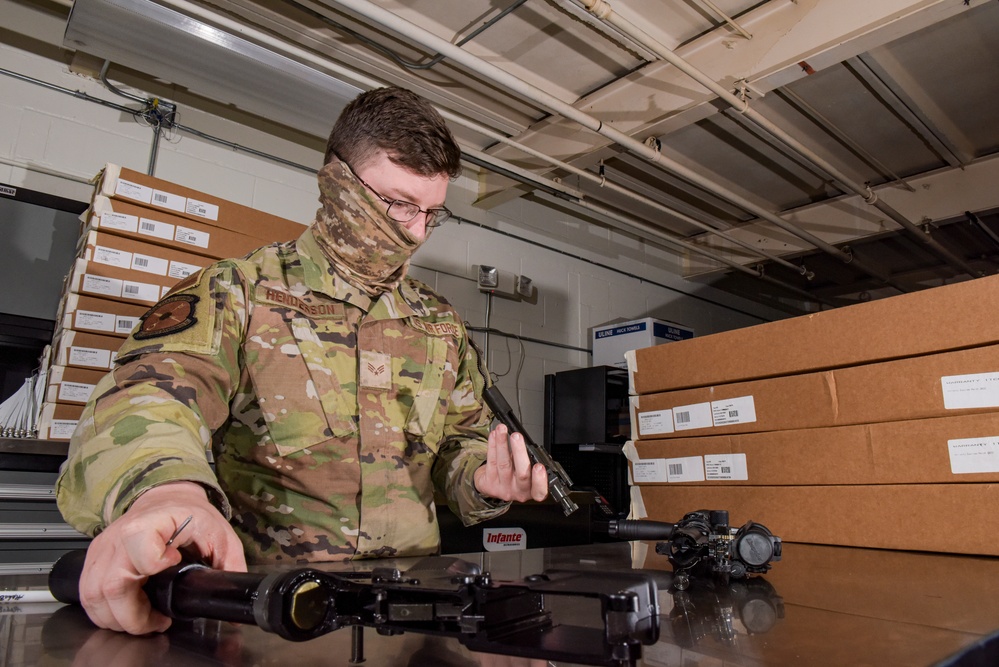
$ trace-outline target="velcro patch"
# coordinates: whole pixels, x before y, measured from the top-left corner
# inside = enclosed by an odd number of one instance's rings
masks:
[[[260,287],[257,292],[258,302],[273,306],[284,307],[294,310],[311,319],[329,318],[334,319],[342,319],[344,315],[344,307],[342,303],[336,302],[315,302],[310,298],[303,298],[277,289]]]
[[[452,321],[428,322],[411,316],[407,321],[410,326],[429,335],[437,337],[447,337],[460,338],[461,331],[458,325]]]
[[[141,324],[138,330],[133,335],[134,339],[143,340],[164,336],[176,333],[194,326],[198,321],[195,315],[195,307],[199,300],[198,296],[190,294],[175,294],[166,297],[155,305],[141,317]]]
[[[360,384],[362,388],[377,389],[390,389],[392,385],[392,357],[388,354],[362,350],[360,357]]]

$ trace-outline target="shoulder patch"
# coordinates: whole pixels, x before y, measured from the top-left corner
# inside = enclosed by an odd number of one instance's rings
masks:
[[[166,297],[155,305],[141,317],[141,324],[138,330],[133,334],[133,339],[144,340],[173,334],[194,326],[198,321],[195,315],[196,305],[199,301],[199,297],[192,294],[173,294]]]

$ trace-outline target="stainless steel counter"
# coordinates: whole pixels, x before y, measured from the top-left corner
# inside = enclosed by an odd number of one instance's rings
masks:
[[[933,665],[968,648],[999,628],[999,559],[857,549],[784,543],[784,557],[768,575],[724,586],[712,579],[695,579],[687,592],[672,591],[668,562],[647,543],[621,543],[464,555],[498,579],[514,580],[552,568],[589,569],[595,578],[613,568],[643,568],[655,571],[660,583],[661,639],[656,645],[643,647],[643,666],[795,665]],[[237,667],[348,665],[352,654],[352,631],[346,628],[308,642],[292,643],[253,627],[206,621],[178,624],[164,635],[138,638],[93,628],[80,609],[48,603],[0,605],[0,665],[19,667],[66,665],[77,667],[185,666],[218,665]],[[467,666],[542,667],[545,662],[471,653],[453,639],[412,634],[386,636],[364,629],[364,664],[380,666]],[[44,575],[0,575],[0,590],[44,587]],[[561,610],[578,623],[588,613],[583,608]]]

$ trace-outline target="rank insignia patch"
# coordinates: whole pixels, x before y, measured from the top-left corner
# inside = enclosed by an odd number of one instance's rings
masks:
[[[179,332],[191,327],[197,323],[197,319],[194,315],[196,303],[200,300],[198,296],[187,294],[175,294],[164,298],[141,317],[141,324],[138,331],[133,334],[134,339],[143,340],[167,335]]]

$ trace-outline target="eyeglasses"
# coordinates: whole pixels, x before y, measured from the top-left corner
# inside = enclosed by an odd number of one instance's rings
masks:
[[[336,155],[356,179],[382,201],[388,205],[387,214],[394,221],[403,223],[412,221],[420,213],[425,213],[425,227],[431,229],[439,226],[448,220],[453,213],[445,207],[424,209],[413,203],[402,200],[391,200],[381,194],[362,179],[346,161]]]

